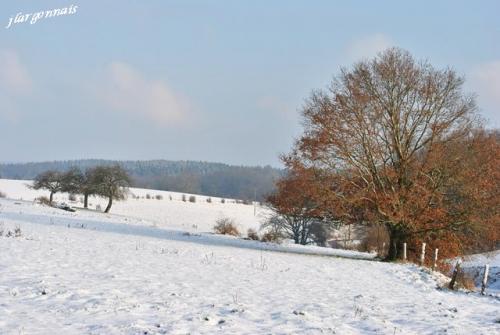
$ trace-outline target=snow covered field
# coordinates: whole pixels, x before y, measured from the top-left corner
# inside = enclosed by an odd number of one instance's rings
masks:
[[[169,199],[166,191],[163,200],[133,199],[116,204],[109,215],[88,211],[67,212],[33,204],[31,200],[41,193],[26,190],[21,182],[0,180],[0,189],[12,198],[25,200],[0,199],[0,220],[4,233],[0,240],[0,334],[327,334],[500,334],[500,302],[498,298],[437,289],[439,278],[413,265],[391,264],[368,260],[350,259],[324,256],[331,255],[373,258],[373,255],[324,248],[280,246],[203,233],[210,231],[217,216],[233,216],[244,228],[259,225],[259,219],[253,215],[253,205],[207,203],[199,199],[195,204]],[[21,229],[21,237],[5,237],[6,231],[14,231],[17,226]],[[153,195],[162,193],[158,191],[143,190]]]
[[[220,198],[212,197],[212,204],[205,200],[209,197],[196,195],[196,203],[182,201],[182,193],[134,188],[130,188],[130,195],[126,201],[115,201],[110,213],[147,220],[158,226],[192,232],[203,232],[212,231],[215,221],[222,217],[234,218],[242,233],[246,233],[248,228],[258,229],[262,220],[269,211],[257,205],[254,217],[254,206],[235,203],[233,199],[225,199],[226,203],[222,204]],[[32,181],[0,179],[0,191],[6,194],[8,198],[26,200],[31,201],[37,197],[50,195],[46,190],[32,190],[27,187]],[[57,193],[54,197],[55,201],[68,203],[73,206],[84,207],[82,202],[73,203],[68,200],[68,193]],[[95,197],[89,197],[90,208],[95,209],[98,204],[104,209],[107,203],[106,199]],[[164,198],[160,200],[154,199],[155,195],[160,195]],[[148,193],[153,199],[145,199]],[[140,197],[140,199],[134,199],[133,195]],[[186,194],[187,199],[191,194]]]

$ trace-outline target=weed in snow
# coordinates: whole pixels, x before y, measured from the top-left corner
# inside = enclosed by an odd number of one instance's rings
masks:
[[[213,252],[209,253],[211,254],[205,254],[202,260],[202,264],[208,264],[206,265],[216,264],[216,258]]]

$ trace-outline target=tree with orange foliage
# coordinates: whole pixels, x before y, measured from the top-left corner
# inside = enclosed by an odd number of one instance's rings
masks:
[[[450,235],[462,244],[466,236],[472,236],[485,229],[485,220],[472,220],[479,212],[476,204],[471,208],[464,204],[465,199],[472,199],[479,205],[486,201],[478,190],[464,185],[465,181],[473,184],[474,176],[487,183],[491,174],[498,173],[498,165],[479,175],[463,168],[464,153],[457,149],[471,139],[472,129],[477,126],[475,101],[472,96],[464,94],[462,90],[464,80],[451,69],[437,70],[427,62],[418,62],[406,51],[393,47],[373,59],[355,64],[351,70],[343,69],[327,91],[314,92],[303,109],[305,131],[302,137],[298,140],[290,157],[305,167],[321,171],[331,176],[335,183],[329,198],[331,203],[340,203],[345,213],[360,213],[356,219],[379,223],[387,228],[390,238],[388,259],[395,259],[402,242],[418,237]],[[498,216],[493,216],[493,229],[498,226]],[[498,200],[488,199],[498,206]],[[477,156],[479,163],[485,158]],[[468,230],[475,233],[464,235]],[[474,148],[468,154],[474,155]]]

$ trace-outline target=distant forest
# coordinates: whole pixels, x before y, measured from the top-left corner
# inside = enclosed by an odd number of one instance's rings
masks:
[[[274,183],[282,175],[283,171],[269,166],[261,167],[235,166],[219,163],[188,161],[153,160],[145,161],[118,161],[89,159],[91,160],[78,160],[28,163],[10,163],[0,164],[0,178],[13,179],[32,179],[38,174],[47,170],[65,171],[73,167],[77,167],[83,170],[99,165],[110,165],[119,164],[132,176],[132,187],[173,191],[247,200],[253,200],[255,196],[258,201],[261,201],[274,190]]]

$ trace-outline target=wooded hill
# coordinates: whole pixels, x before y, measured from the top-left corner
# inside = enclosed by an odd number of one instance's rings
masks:
[[[132,176],[132,186],[137,187],[207,195],[248,200],[253,200],[255,196],[260,201],[274,190],[274,182],[283,174],[282,170],[267,166],[233,166],[221,163],[189,161],[150,160],[146,161],[120,161],[87,159],[85,160],[78,160],[43,162],[19,163],[8,163],[0,164],[0,177],[8,179],[23,179],[30,180],[40,173],[49,170],[66,171],[72,167],[77,167],[83,170],[100,165],[120,165]]]

